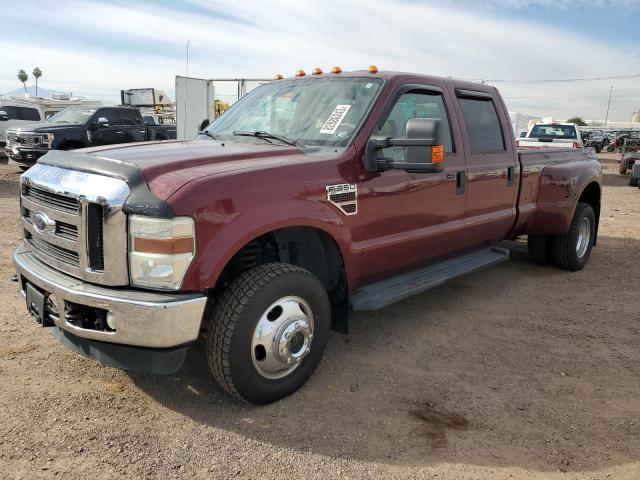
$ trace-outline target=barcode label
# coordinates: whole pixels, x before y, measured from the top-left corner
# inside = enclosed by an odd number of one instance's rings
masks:
[[[338,128],[351,107],[351,105],[337,105],[334,110],[325,123],[319,133],[326,134],[334,134]]]

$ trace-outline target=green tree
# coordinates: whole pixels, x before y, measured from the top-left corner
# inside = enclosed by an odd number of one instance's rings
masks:
[[[567,123],[573,123],[579,126],[587,126],[587,123],[579,116],[575,116],[573,117],[572,117],[567,120]]]
[[[25,94],[27,94],[26,83],[28,79],[28,76],[24,69],[20,69],[18,72],[17,77],[19,80],[19,81],[23,83],[24,91],[25,89]]]
[[[42,71],[38,68],[40,67],[35,67],[32,73],[33,77],[34,76],[36,84],[35,83],[36,88],[35,95],[38,96],[38,80],[42,75]]]

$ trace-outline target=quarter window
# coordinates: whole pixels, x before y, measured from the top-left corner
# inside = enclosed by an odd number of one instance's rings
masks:
[[[416,118],[433,118],[441,120],[441,133],[446,153],[453,152],[449,123],[442,95],[438,93],[424,92],[410,92],[402,95],[392,109],[384,124],[375,132],[374,136],[405,138],[406,126],[409,119]],[[383,156],[400,162],[405,160],[405,147],[390,147],[382,150]]]
[[[458,98],[469,139],[471,154],[479,154],[505,151],[505,147],[499,120],[493,101],[488,98]]]

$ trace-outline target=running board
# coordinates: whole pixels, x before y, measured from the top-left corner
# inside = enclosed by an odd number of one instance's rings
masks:
[[[451,279],[505,261],[509,258],[509,250],[501,248],[486,248],[481,250],[471,253],[418,270],[406,273],[364,286],[351,295],[350,302],[353,310],[358,311],[378,310],[406,298],[438,286]]]

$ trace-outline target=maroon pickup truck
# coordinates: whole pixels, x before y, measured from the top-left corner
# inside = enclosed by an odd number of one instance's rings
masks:
[[[22,292],[32,315],[68,347],[111,366],[167,374],[181,368],[188,346],[200,338],[205,344],[211,374],[228,393],[249,402],[268,403],[294,392],[308,379],[322,358],[330,327],[346,332],[350,311],[377,310],[456,276],[506,260],[509,252],[497,246],[501,241],[527,235],[532,261],[574,271],[583,268],[596,241],[601,200],[601,167],[591,153],[583,150],[517,151],[506,107],[495,87],[421,75],[375,71],[305,75],[264,84],[237,103],[194,140],[124,145],[47,153],[21,179],[21,210],[24,241],[13,256]]]

